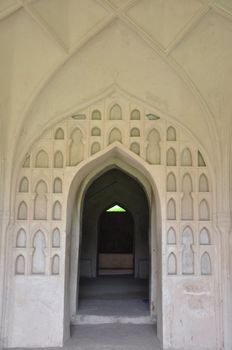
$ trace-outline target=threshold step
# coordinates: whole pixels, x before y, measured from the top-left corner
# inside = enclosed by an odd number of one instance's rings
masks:
[[[112,315],[112,316],[91,315],[90,315],[76,315],[74,319],[72,321],[72,325],[85,325],[116,324],[144,324],[149,325],[156,324],[156,318],[151,316],[116,316]]]

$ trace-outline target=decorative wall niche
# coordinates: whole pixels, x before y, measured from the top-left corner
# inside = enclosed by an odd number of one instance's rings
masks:
[[[132,128],[130,132],[130,136],[133,137],[139,137],[140,135],[140,130],[137,128]]]
[[[211,241],[210,239],[210,235],[207,229],[204,226],[200,232],[199,237],[199,241],[200,245],[210,245]]]
[[[30,168],[30,156],[28,153],[25,157],[23,164],[23,168]]]
[[[167,219],[170,220],[176,220],[176,207],[174,199],[171,198],[168,202],[167,207]]]
[[[25,257],[23,255],[19,255],[16,259],[15,264],[15,274],[18,275],[24,275],[25,273]]]
[[[190,227],[188,225],[184,230],[182,234],[182,242],[183,246],[182,257],[182,273],[185,274],[193,274],[194,272],[194,253],[192,247],[194,241],[193,238],[193,233]]]
[[[168,275],[176,275],[177,273],[177,260],[175,255],[172,251],[172,253],[170,253],[168,257],[168,261],[167,265]]]
[[[37,231],[34,237],[33,243],[34,251],[32,258],[32,273],[35,274],[44,274],[45,272],[45,251],[46,243],[44,234],[43,234],[41,230]]]
[[[55,133],[55,137],[53,137],[57,140],[63,140],[64,138],[64,132],[62,128],[58,128]]]
[[[211,275],[212,273],[212,269],[211,260],[209,254],[207,252],[203,252],[205,253],[201,256],[201,274],[204,275]]]
[[[54,156],[54,168],[63,168],[63,155],[61,151],[57,151]]]
[[[23,177],[20,182],[19,188],[19,192],[25,193],[29,191],[29,183],[27,177]]]
[[[176,233],[174,229],[173,228],[172,226],[171,229],[170,227],[167,233],[167,244],[170,245],[175,245],[176,243]]]
[[[28,214],[27,204],[23,201],[19,204],[18,211],[18,213],[17,218],[20,220],[27,220]]]
[[[60,246],[60,232],[58,228],[56,228],[53,230],[52,237],[52,247],[55,248],[59,248]]]
[[[198,166],[201,167],[205,167],[206,165],[206,164],[202,155],[200,151],[198,151]]]
[[[209,208],[207,201],[204,199],[200,202],[199,209],[199,220],[208,220],[210,219],[210,215]]]
[[[35,167],[38,168],[48,168],[49,166],[49,159],[48,155],[44,150],[40,150],[37,154],[36,156],[35,163]]]
[[[47,195],[46,197],[47,191],[47,184],[42,180],[40,180],[37,185],[35,190],[36,194],[34,204],[34,219],[37,220],[46,220],[47,218]]]
[[[138,109],[134,109],[131,113],[130,119],[133,120],[140,120],[140,111]]]
[[[209,187],[208,180],[205,174],[201,174],[200,178],[199,179],[199,192],[209,192]]]
[[[122,112],[121,107],[117,104],[116,104],[111,108],[109,116],[110,121],[111,120],[121,120],[122,118]]]
[[[100,151],[101,148],[100,143],[96,142],[94,142],[91,147],[91,155],[92,155]]]
[[[23,248],[27,247],[26,246],[27,240],[26,231],[25,233],[24,229],[21,228],[17,233],[16,240],[16,247]]]
[[[101,120],[101,114],[99,110],[94,110],[92,113],[92,120]]]
[[[169,148],[167,152],[167,165],[170,166],[176,166],[176,153],[174,149],[173,148]]]
[[[96,127],[92,128],[91,132],[91,136],[101,136],[101,132],[100,128]]]
[[[83,160],[84,154],[83,134],[79,128],[75,128],[77,129],[74,129],[71,135],[70,145],[69,152],[69,165],[71,166],[75,166],[81,162]]]
[[[176,178],[174,174],[173,173],[169,173],[167,179],[167,191],[170,192],[176,192]]]
[[[167,141],[176,141],[176,131],[174,127],[170,126],[167,130]]]
[[[189,174],[185,174],[182,181],[182,191],[183,193],[181,201],[181,219],[184,220],[193,220],[193,200],[191,194],[191,193],[193,189],[191,176]]]
[[[135,154],[140,155],[140,145],[138,143],[134,142],[130,145],[130,150],[135,153]]]
[[[110,133],[109,136],[109,142],[107,143],[111,144],[116,141],[120,142],[121,144],[122,142],[122,136],[120,130],[117,128],[113,128]]]
[[[57,201],[54,203],[53,210],[53,220],[61,220],[62,218],[62,209],[61,205],[59,201]]]
[[[152,129],[148,135],[147,139],[148,141],[148,143],[146,155],[147,161],[151,164],[159,164],[161,163],[161,159],[160,140],[160,136],[159,132],[155,129]]]
[[[188,149],[190,148],[185,148],[182,153],[181,158],[181,165],[184,166],[192,166],[192,155],[190,150]]]
[[[52,259],[52,275],[59,275],[60,267],[60,259],[58,255],[54,255]]]
[[[57,177],[57,178],[54,179],[53,186],[53,193],[62,193],[62,181],[61,179]]]

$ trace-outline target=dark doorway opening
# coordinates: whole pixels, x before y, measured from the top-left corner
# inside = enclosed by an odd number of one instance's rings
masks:
[[[80,246],[79,279],[78,314],[82,320],[86,316],[92,315],[109,316],[135,316],[139,315],[144,317],[149,315],[149,281],[150,271],[149,236],[149,207],[145,192],[141,184],[134,178],[118,168],[114,168],[106,172],[93,181],[86,192],[83,204],[82,229],[82,238]],[[117,207],[116,212],[110,209]]]
[[[133,275],[134,271],[134,225],[132,215],[127,211],[107,211],[102,213],[99,219],[98,246],[98,275],[123,275],[121,274]]]

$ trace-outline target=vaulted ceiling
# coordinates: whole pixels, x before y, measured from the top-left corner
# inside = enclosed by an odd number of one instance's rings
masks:
[[[21,136],[25,137],[33,123],[42,129],[46,123],[46,118],[53,120],[55,113],[62,113],[75,103],[67,92],[67,106],[61,106],[62,82],[68,77],[66,84],[75,90],[74,79],[79,79],[79,88],[97,91],[97,84],[100,90],[115,82],[127,90],[126,79],[134,79],[126,73],[131,69],[124,63],[125,56],[130,57],[131,66],[137,65],[137,76],[132,83],[146,85],[146,80],[150,82],[149,92],[150,98],[159,109],[182,122],[188,113],[193,121],[193,115],[196,115],[196,124],[200,115],[207,115],[208,120],[196,130],[196,134],[201,133],[201,128],[209,128],[213,136],[208,145],[212,144],[215,137],[223,138],[232,124],[232,0],[0,0],[0,105],[2,128],[5,134],[15,135],[16,139]],[[173,93],[187,101],[189,97],[183,93],[186,85],[199,107],[195,109],[189,101],[189,110],[183,110],[172,103]],[[88,80],[88,69],[96,80],[88,86],[84,82],[85,76]],[[145,66],[149,67],[150,73],[155,75],[152,83],[149,74],[142,76]],[[114,53],[115,60],[105,54],[107,48]],[[173,71],[182,83],[183,87],[171,77]],[[38,99],[47,109],[42,111],[36,104]],[[29,122],[28,116],[32,110],[35,117]],[[99,66],[99,61],[104,65],[105,77]],[[82,77],[75,68],[77,66],[81,67]],[[161,92],[166,89],[170,97]],[[138,59],[146,54],[146,60]],[[103,63],[103,51],[106,59]],[[80,102],[85,97],[80,95]],[[47,90],[43,97],[45,85]],[[101,76],[104,83],[100,84]],[[186,125],[190,122],[186,118]],[[108,80],[107,74],[111,74]],[[124,74],[125,79],[120,78]],[[60,70],[64,73],[59,75]],[[170,75],[170,85],[168,81]]]

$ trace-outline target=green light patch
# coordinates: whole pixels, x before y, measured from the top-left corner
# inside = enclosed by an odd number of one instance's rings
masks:
[[[120,206],[118,205],[114,205],[114,206],[106,210],[106,212],[126,212],[126,210]]]

